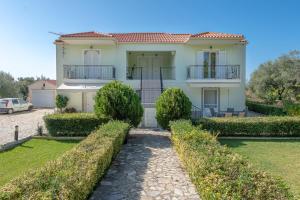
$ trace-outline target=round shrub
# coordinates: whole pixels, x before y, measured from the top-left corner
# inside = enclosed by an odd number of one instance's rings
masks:
[[[99,118],[107,118],[111,119],[128,121],[133,126],[137,127],[141,121],[143,114],[143,108],[141,104],[140,99],[134,90],[130,86],[125,85],[118,81],[114,81],[107,84],[98,91],[95,98],[95,103],[94,107],[95,113]]]
[[[191,115],[191,108],[192,104],[189,99],[180,88],[171,88],[164,91],[157,100],[156,103],[156,118],[159,124],[164,128],[169,128],[169,122],[174,120],[181,119],[190,119]]]

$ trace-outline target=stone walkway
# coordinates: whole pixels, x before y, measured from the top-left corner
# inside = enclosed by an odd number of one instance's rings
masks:
[[[169,132],[157,131],[141,129],[135,129],[130,131],[130,136],[127,144],[123,146],[122,150],[112,164],[108,172],[101,182],[96,188],[90,199],[93,200],[119,200],[123,199],[130,200],[139,200],[137,199],[150,200],[154,199],[157,200],[195,200],[199,199],[194,186],[190,181],[188,176],[185,171],[181,167],[180,162],[175,152],[172,148],[169,138]]]

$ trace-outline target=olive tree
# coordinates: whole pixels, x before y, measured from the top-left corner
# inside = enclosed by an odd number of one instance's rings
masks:
[[[300,51],[293,51],[288,54],[284,55],[273,61],[269,61],[260,65],[258,69],[252,74],[249,84],[249,89],[257,96],[263,99],[267,102],[272,103],[278,100],[285,100],[296,99],[297,97],[300,85]]]

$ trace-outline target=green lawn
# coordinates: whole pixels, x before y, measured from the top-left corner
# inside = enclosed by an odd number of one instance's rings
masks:
[[[220,140],[221,144],[225,144],[232,148],[236,152],[248,158],[250,162],[262,169],[269,172],[274,175],[282,177],[289,185],[294,193],[299,196],[300,192],[300,140],[237,140],[223,139]]]
[[[41,139],[32,139],[26,142],[19,146],[13,149],[0,153],[0,187],[2,186],[10,180],[20,175],[30,169],[33,169],[41,166],[48,161],[56,158],[64,152],[70,149],[80,141],[61,141]]]

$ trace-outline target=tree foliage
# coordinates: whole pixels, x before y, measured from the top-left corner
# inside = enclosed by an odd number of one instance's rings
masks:
[[[60,112],[62,112],[63,108],[64,108],[66,107],[69,100],[68,97],[61,95],[57,95],[56,98],[56,107],[60,109]]]
[[[34,77],[19,77],[18,80],[17,84],[18,86],[18,91],[25,101],[27,99],[29,91],[28,86],[35,82],[35,81]]]
[[[95,113],[99,118],[106,118],[118,120],[124,120],[130,122],[130,124],[134,126],[138,126],[141,121],[143,114],[143,108],[140,99],[134,90],[129,86],[125,85],[118,81],[114,81],[107,84],[103,87],[99,89],[95,98],[95,103],[94,107]]]
[[[28,86],[36,81],[41,80],[48,80],[50,79],[42,75],[38,77],[34,78],[35,77],[20,77],[15,80],[12,75],[6,72],[2,71],[0,71],[0,98],[17,97],[23,97],[24,100],[26,100],[28,96],[29,90],[28,91]]]
[[[11,97],[16,97],[18,94],[17,84],[12,75],[3,71],[0,71],[0,98]]]
[[[265,63],[260,65],[258,69],[252,74],[249,84],[249,88],[254,94],[260,98],[264,99],[266,102],[273,103],[277,100],[295,100],[299,94],[300,82],[300,51],[292,51],[287,54],[280,57],[273,61],[269,61]]]

